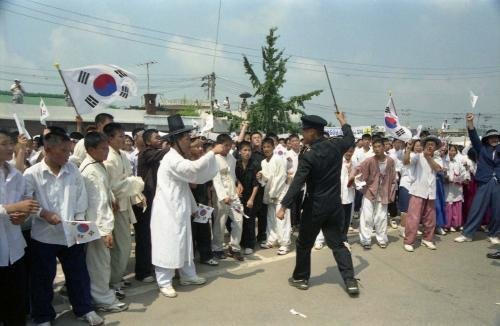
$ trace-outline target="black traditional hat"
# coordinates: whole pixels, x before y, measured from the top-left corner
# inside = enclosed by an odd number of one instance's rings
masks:
[[[487,131],[486,132],[484,136],[483,136],[481,140],[483,144],[487,144],[487,141],[489,137],[491,137],[495,136],[500,137],[500,133],[496,130],[495,129],[491,129]]]
[[[169,129],[168,133],[165,137],[171,138],[173,136],[181,134],[187,132],[191,131],[196,128],[192,127],[186,127],[184,124],[182,119],[180,115],[176,114],[171,116],[167,117]]]
[[[327,125],[327,121],[320,117],[316,115],[305,115],[301,117],[302,125],[302,129],[316,129],[322,131],[324,131],[324,127]]]

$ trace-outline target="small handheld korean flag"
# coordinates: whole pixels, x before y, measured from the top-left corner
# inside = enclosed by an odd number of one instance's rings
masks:
[[[395,138],[404,141],[408,141],[412,138],[412,134],[410,130],[405,127],[400,125],[398,116],[397,116],[395,107],[394,102],[391,95],[390,97],[385,110],[385,115],[384,119],[385,123],[386,131],[390,134]]]
[[[196,216],[193,221],[197,223],[201,223],[204,224],[208,223],[214,209],[214,208],[201,204],[199,204]]]
[[[67,231],[67,235],[73,239],[70,239],[79,244],[85,243],[99,239],[101,237],[97,226],[94,222],[90,221],[64,221]],[[69,243],[73,242],[68,240]]]
[[[125,100],[137,95],[137,79],[135,75],[117,66],[111,65],[95,65],[78,68],[59,70],[72,99],[76,110],[80,114],[84,114],[94,112],[103,108],[119,100]]]
[[[42,125],[46,126],[46,120],[50,115],[48,110],[42,98],[40,98],[40,121]]]
[[[24,121],[18,117],[17,113],[13,113],[13,116],[18,130],[19,134],[23,134],[27,137],[25,138],[31,139],[31,137],[25,126]]]
[[[474,109],[476,105],[478,98],[477,94],[476,96],[471,90],[470,93],[470,99],[471,107]]]

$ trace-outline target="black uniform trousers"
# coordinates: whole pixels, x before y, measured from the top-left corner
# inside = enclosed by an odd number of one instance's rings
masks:
[[[0,324],[7,326],[16,326],[25,325],[26,321],[26,306],[25,301],[26,284],[26,259],[24,256],[9,266],[0,267]]]
[[[302,202],[304,193],[305,192],[301,191],[292,204],[291,208],[290,206],[291,224],[293,226],[298,226],[300,225],[300,221],[302,206]]]
[[[254,211],[255,206],[250,210],[246,205],[248,200],[250,196],[249,195],[247,199],[245,195],[241,199],[242,204],[244,207],[244,212],[249,218],[243,217],[242,234],[240,244],[242,248],[247,248],[254,249],[256,240],[256,226],[255,209]]]
[[[138,280],[142,280],[147,277],[152,275],[152,269],[151,238],[150,222],[151,220],[151,209],[152,203],[148,203],[148,207],[144,213],[143,208],[136,205],[133,206],[134,213],[137,221],[134,225],[135,243],[136,241],[135,254],[135,278]]]
[[[354,278],[354,273],[351,253],[344,244],[347,239],[344,229],[345,220],[344,219],[344,211],[341,204],[337,205],[338,209],[332,214],[327,214],[315,215],[311,214],[311,202],[305,199],[302,215],[299,234],[296,244],[296,265],[293,274],[293,278],[297,280],[307,280],[310,278],[311,266],[311,250],[314,244],[319,231],[322,230],[328,247],[331,249],[341,275],[344,281]]]
[[[194,250],[198,250],[200,261],[205,262],[213,258],[213,254],[211,248],[211,228],[210,223],[198,223],[193,221],[191,222],[192,230],[192,234],[193,244]]]

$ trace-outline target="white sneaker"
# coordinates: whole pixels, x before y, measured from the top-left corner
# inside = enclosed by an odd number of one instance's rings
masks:
[[[165,287],[160,287],[159,289],[161,294],[167,297],[172,298],[177,297],[177,293],[175,290],[172,285],[169,285]]]
[[[97,305],[94,307],[98,310],[97,311],[103,312],[107,312],[114,313],[123,311],[127,310],[129,306],[128,304],[117,300],[115,303],[108,305]]]
[[[80,320],[87,321],[89,325],[93,326],[104,325],[104,319],[98,315],[95,311],[91,311],[86,314],[78,318]]]
[[[500,239],[497,237],[488,237],[489,241],[493,244],[500,244]]]
[[[393,219],[390,220],[390,225],[393,229],[397,229],[398,225],[396,221]]]
[[[206,279],[202,277],[196,276],[195,277],[186,279],[180,279],[180,285],[185,285],[183,286],[190,285],[201,285],[205,283],[206,283]]]
[[[316,250],[320,250],[325,246],[321,243],[315,243],[314,247]]]
[[[289,251],[288,247],[284,246],[282,246],[278,249],[277,254],[278,255],[286,255]]]
[[[456,232],[456,229],[454,227],[450,227],[450,232]]]
[[[419,230],[417,230],[417,235],[420,236],[422,235],[422,232]]]
[[[153,276],[148,276],[144,278],[141,281],[141,282],[146,283],[153,283],[155,280]]]
[[[245,255],[248,255],[253,254],[254,250],[253,252],[253,249],[249,248],[245,248],[243,251],[244,256]]]
[[[460,236],[454,239],[454,241],[460,243],[467,242],[471,242],[472,240],[472,239],[467,237],[463,235],[460,235]]]
[[[406,244],[405,243],[404,248],[407,252],[414,252],[414,247],[411,245]]]
[[[423,242],[421,242],[423,246],[427,247],[428,249],[435,250],[437,249],[433,242],[424,240],[421,241]]]
[[[435,233],[441,235],[445,235],[447,234],[445,230],[444,229],[440,227],[436,227]]]

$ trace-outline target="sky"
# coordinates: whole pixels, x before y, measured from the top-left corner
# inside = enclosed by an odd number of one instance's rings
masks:
[[[289,58],[285,87],[280,92],[285,98],[318,89],[325,91],[305,104],[305,113],[322,115],[327,121],[335,121],[333,103],[323,67],[327,65],[338,105],[353,125],[383,124],[383,112],[391,92],[402,123],[411,126],[438,127],[445,118],[454,127],[463,127],[465,112],[472,110],[469,100],[470,90],[480,97],[473,112],[481,115],[478,123],[488,127],[500,127],[500,0],[346,0],[342,1],[326,0],[207,0],[203,1],[185,0],[98,1],[40,0],[0,0],[0,89],[7,90],[14,78],[22,79],[27,92],[47,92],[62,93],[64,88],[52,63],[59,62],[62,68],[72,68],[94,64],[113,63],[138,75],[139,95],[146,92],[146,68],[139,63],[158,61],[150,69],[151,91],[160,94],[161,99],[207,99],[199,78],[214,71],[217,75],[216,96],[221,101],[227,96],[236,104],[240,92],[253,92],[243,66],[242,56],[247,55],[258,75],[262,77],[260,49],[270,28],[278,27],[278,45]]]

